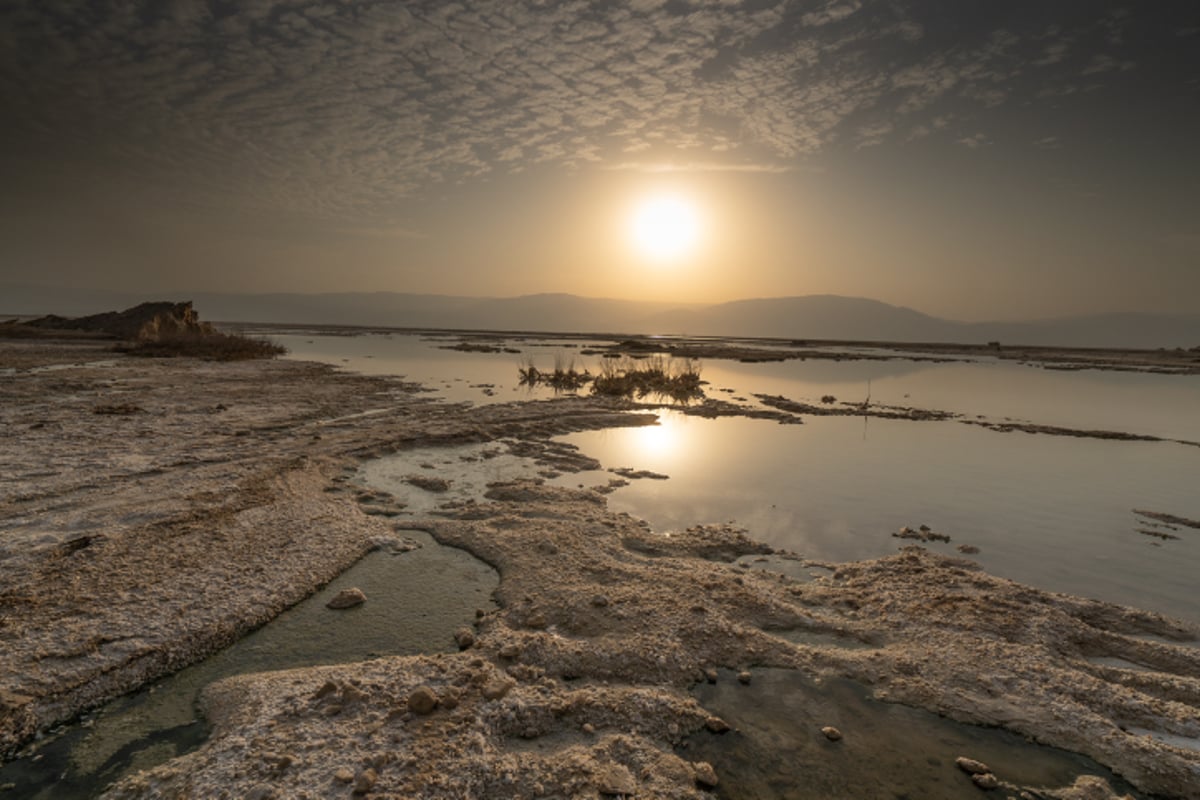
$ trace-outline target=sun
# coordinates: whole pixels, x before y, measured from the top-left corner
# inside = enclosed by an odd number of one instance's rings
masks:
[[[693,252],[699,243],[701,232],[700,216],[695,206],[684,197],[676,194],[659,194],[646,197],[636,204],[629,218],[629,232],[632,244],[639,254],[656,261],[675,261]]]

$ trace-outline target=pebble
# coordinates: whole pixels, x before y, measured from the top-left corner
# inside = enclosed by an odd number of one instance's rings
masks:
[[[712,715],[705,720],[705,727],[710,731],[716,733],[722,733],[730,730],[730,726],[722,719]]]
[[[354,777],[353,790],[353,794],[364,794],[371,790],[377,781],[377,774],[375,770],[371,768],[366,768],[358,772]]]
[[[972,775],[990,773],[991,771],[987,765],[977,760],[966,757],[958,757],[955,762],[957,766],[965,772]]]
[[[821,731],[828,740],[833,741],[838,741],[844,738],[841,731],[835,727],[831,726],[826,726],[821,728]]]
[[[747,685],[751,682],[752,676],[749,671],[742,671],[737,674],[737,679],[742,685]]]
[[[712,667],[704,670],[705,677],[708,683],[713,684],[717,682],[719,675],[718,671]]]
[[[596,730],[594,725],[590,723],[584,723],[582,726],[582,731],[587,734],[593,734]]]
[[[518,657],[520,653],[520,649],[518,645],[511,643],[501,646],[499,653],[500,657],[506,659],[514,659]]]
[[[356,587],[340,590],[326,605],[328,609],[345,609],[355,607],[365,602],[367,598],[364,592],[360,589]]]
[[[718,784],[718,777],[713,767],[707,762],[693,762],[694,775],[696,783],[703,788],[715,788]]]
[[[999,785],[999,779],[993,774],[988,772],[977,774],[972,774],[972,781],[981,789],[987,790],[996,789]]]
[[[494,700],[503,698],[512,689],[512,682],[500,679],[496,679],[486,682],[481,690],[484,698],[488,700]]]
[[[614,795],[634,795],[637,791],[637,782],[630,770],[621,764],[609,763],[600,767],[596,775],[596,784],[601,794]]]
[[[341,767],[334,774],[334,779],[341,783],[348,784],[354,780],[354,772],[350,769],[346,767]]]
[[[469,648],[475,643],[476,639],[474,633],[468,628],[463,627],[455,631],[454,638],[460,650],[465,650]]]
[[[413,690],[410,694],[407,700],[408,709],[412,712],[419,715],[426,715],[432,713],[437,706],[438,700],[436,693],[428,686],[422,685]]]

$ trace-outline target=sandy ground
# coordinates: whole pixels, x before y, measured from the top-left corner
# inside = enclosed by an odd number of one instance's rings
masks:
[[[480,618],[459,655],[386,658],[355,664],[237,677],[208,688],[204,706],[215,732],[204,748],[113,787],[112,797],[409,797],[702,796],[716,776],[675,749],[688,734],[722,727],[686,691],[710,670],[771,666],[852,677],[873,687],[877,695],[966,721],[1003,726],[1039,741],[1090,755],[1145,790],[1179,798],[1200,796],[1200,753],[1143,733],[1200,738],[1200,649],[1180,645],[1200,632],[1158,615],[1040,591],[984,574],[974,564],[911,548],[887,559],[842,565],[803,564],[816,578],[745,569],[731,559],[768,549],[728,527],[703,527],[664,538],[629,516],[608,511],[603,494],[522,483],[493,487],[487,501],[420,524],[442,542],[467,549],[499,570],[498,610]],[[652,422],[611,402],[577,398],[470,408],[439,403],[400,381],[339,374],[323,366],[283,361],[226,364],[113,357],[97,345],[1,342],[0,406],[0,748],[10,754],[37,731],[208,654],[315,590],[371,548],[396,536],[383,517],[373,516],[335,479],[365,458],[415,445],[514,438],[535,440],[574,430]],[[1110,792],[1085,784],[1047,796],[1108,798]],[[1151,667],[1137,672],[1096,662],[1104,655]]]

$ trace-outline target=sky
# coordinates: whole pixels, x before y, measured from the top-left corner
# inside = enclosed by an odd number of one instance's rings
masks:
[[[5,0],[0,14],[0,282],[83,289],[249,292],[390,291],[501,297],[546,292],[685,303],[825,293],[868,297],[954,319],[1019,319],[1120,310],[1200,313],[1200,3],[1187,1],[970,0],[633,0],[626,2],[291,0]],[[679,213],[654,216],[654,202],[673,204]]]

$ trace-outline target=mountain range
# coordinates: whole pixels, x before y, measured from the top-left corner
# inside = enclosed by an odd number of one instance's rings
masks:
[[[537,294],[506,298],[489,298],[401,293],[247,294],[197,292],[169,299],[192,301],[201,318],[212,321],[473,330],[711,336],[860,341],[985,343],[1148,349],[1200,346],[1200,314],[1113,313],[1018,322],[960,322],[934,317],[912,309],[863,298],[823,295],[752,299],[706,305],[587,298],[568,294]],[[145,294],[52,289],[25,285],[0,285],[0,314],[30,316],[52,313],[70,317],[123,308],[160,297]]]

